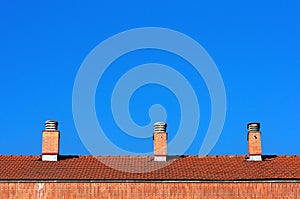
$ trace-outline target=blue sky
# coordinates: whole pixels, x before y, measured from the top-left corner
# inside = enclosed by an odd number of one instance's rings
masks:
[[[60,148],[62,154],[90,154],[81,141],[75,127],[72,110],[72,97],[73,87],[77,73],[84,59],[99,43],[116,34],[133,28],[152,27],[161,27],[178,31],[192,38],[204,47],[216,64],[223,80],[226,91],[227,103],[226,119],[220,138],[210,154],[247,154],[247,131],[246,126],[248,122],[257,121],[261,122],[263,154],[300,154],[299,138],[300,96],[300,67],[300,34],[299,15],[300,3],[296,1],[282,1],[264,2],[256,1],[191,1],[187,2],[161,1],[144,2],[140,1],[111,1],[106,3],[98,1],[46,1],[2,1],[0,7],[0,51],[1,68],[0,79],[1,97],[0,101],[1,113],[0,154],[13,154],[34,155],[41,154],[41,132],[44,128],[44,122],[49,119],[58,120],[61,133],[61,143]],[[116,125],[109,110],[111,89],[123,72],[138,64],[153,62],[165,64],[174,68],[187,77],[195,90],[200,104],[201,116],[199,130],[195,139],[185,154],[198,154],[211,118],[210,98],[207,88],[203,80],[185,61],[174,55],[167,52],[150,49],[130,53],[117,59],[105,73],[98,86],[95,98],[95,110],[108,138],[116,145],[126,150],[144,153],[152,150],[152,138],[142,139],[127,137]],[[130,101],[130,111],[135,122],[140,125],[145,125],[149,122],[148,111],[150,104],[163,104],[168,115],[167,119],[169,138],[174,138],[180,121],[180,108],[175,96],[169,90],[158,85],[146,85],[135,92]],[[162,92],[161,97],[155,97],[154,92]]]

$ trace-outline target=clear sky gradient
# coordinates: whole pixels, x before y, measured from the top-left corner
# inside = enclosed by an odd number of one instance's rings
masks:
[[[179,1],[109,1],[83,1],[1,1],[0,6],[0,86],[1,92],[0,105],[1,109],[0,154],[29,155],[41,155],[41,138],[45,120],[51,119],[59,121],[61,135],[60,154],[90,154],[79,138],[73,119],[72,108],[72,99],[73,85],[78,71],[85,57],[102,41],[118,33],[132,28],[151,27],[160,27],[172,29],[184,33],[202,45],[211,56],[219,70],[224,82],[227,98],[227,111],[225,124],[221,136],[210,154],[247,154],[247,122],[261,121],[262,143],[263,154],[300,154],[300,133],[299,129],[300,109],[300,3],[296,1]],[[199,131],[194,141],[185,154],[198,154],[210,120],[210,98],[205,84],[184,61],[169,53],[156,50],[145,50],[131,53],[116,60],[103,76],[104,87],[99,86],[95,97],[98,120],[103,123],[107,136],[118,146],[126,150],[135,150],[143,152],[152,150],[152,137],[143,141],[136,139],[127,139],[113,121],[109,108],[111,90],[122,71],[119,67],[123,65],[128,70],[137,64],[153,62],[166,64],[177,69],[186,64],[186,70],[182,71],[194,86],[200,104],[201,116]],[[180,108],[174,95],[169,91],[156,85],[150,85],[137,90],[131,98],[130,110],[134,121],[141,126],[149,123],[148,112],[149,105],[159,103],[165,106],[168,117],[168,131],[171,139],[175,136],[180,120]],[[154,92],[163,92],[160,98],[154,97]]]

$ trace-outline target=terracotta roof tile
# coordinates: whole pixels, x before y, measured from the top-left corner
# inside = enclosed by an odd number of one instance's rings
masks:
[[[134,180],[138,179],[143,180],[217,180],[253,180],[276,179],[300,179],[300,156],[264,156],[264,161],[247,161],[245,156],[179,156],[169,158],[168,162],[154,162],[153,157],[147,156],[102,156],[98,157],[88,156],[60,156],[60,160],[56,162],[46,162],[41,161],[41,156],[0,156],[0,180]]]

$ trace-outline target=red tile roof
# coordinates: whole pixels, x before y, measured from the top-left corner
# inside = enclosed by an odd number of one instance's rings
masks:
[[[300,156],[264,156],[264,161],[247,161],[245,156],[188,156],[174,157],[167,162],[154,162],[153,157],[147,156],[106,156],[96,158],[92,156],[61,156],[59,161],[55,162],[49,162],[41,161],[41,156],[0,156],[0,180],[212,180],[216,181],[239,180],[271,180],[275,179],[296,180],[300,180]]]

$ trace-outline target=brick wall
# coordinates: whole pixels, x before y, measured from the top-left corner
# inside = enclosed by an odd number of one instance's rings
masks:
[[[165,132],[155,132],[153,136],[154,136],[154,155],[159,155],[157,156],[163,155],[167,155],[167,133]]]
[[[279,183],[261,182],[257,183],[251,182],[236,182],[210,183],[206,182],[196,183],[181,183],[166,182],[160,183],[156,182],[142,183],[83,183],[48,183],[26,183],[9,182],[5,183],[0,183],[0,199],[19,199],[17,198],[27,199],[37,198],[37,199],[60,198],[65,198],[69,199],[76,198],[154,198],[234,198],[273,198],[271,199],[282,198],[286,199],[289,198],[300,198],[300,183]]]
[[[59,154],[59,140],[60,132],[55,130],[49,131],[51,130],[45,130],[44,132],[43,130],[42,145],[42,154]]]
[[[260,155],[262,154],[261,141],[261,136],[260,132],[249,132],[248,135],[248,154],[251,155]]]

